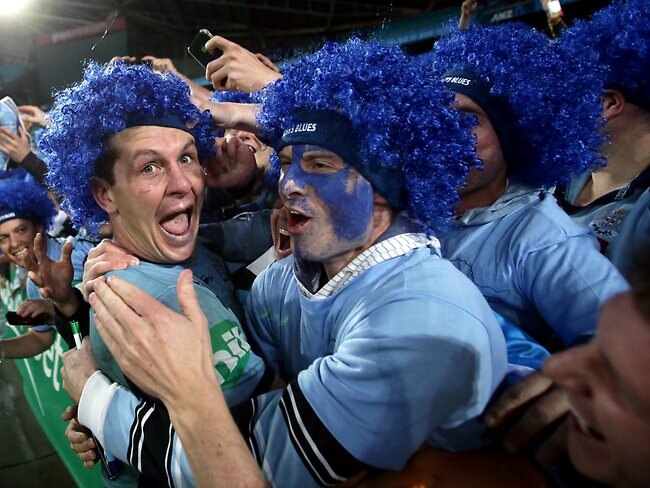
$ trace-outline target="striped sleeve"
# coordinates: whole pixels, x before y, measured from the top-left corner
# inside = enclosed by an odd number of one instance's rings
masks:
[[[297,381],[292,381],[286,389],[272,392],[255,398],[249,402],[232,409],[233,416],[242,434],[247,441],[252,452],[270,482],[292,479],[296,486],[335,486],[369,467],[351,455],[345,448],[330,432],[317,415],[303,394]]]

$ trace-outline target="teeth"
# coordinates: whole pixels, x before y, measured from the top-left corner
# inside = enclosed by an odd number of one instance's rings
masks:
[[[575,408],[572,408],[572,412],[575,417],[580,428],[583,433],[587,435],[591,435],[591,430],[589,425],[585,419],[577,412]]]
[[[279,229],[279,234],[287,236],[291,236],[290,235],[286,229],[280,228]]]
[[[299,212],[295,211],[290,211],[291,214],[296,215],[301,215]]]

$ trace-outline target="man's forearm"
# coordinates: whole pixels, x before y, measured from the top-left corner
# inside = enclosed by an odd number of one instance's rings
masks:
[[[42,332],[38,332],[31,330],[26,334],[13,338],[7,339],[3,341],[5,357],[8,359],[29,358],[41,353],[48,349],[54,341],[55,335],[54,328],[50,331]]]
[[[205,385],[200,394],[189,394],[175,401],[171,401],[167,403],[172,423],[182,442],[198,486],[213,487],[228,487],[232,486],[253,487],[264,487],[269,486],[251,454],[234,421],[227,406],[222,392],[215,378],[213,382]]]

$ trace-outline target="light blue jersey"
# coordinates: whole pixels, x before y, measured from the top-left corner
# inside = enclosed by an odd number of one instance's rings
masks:
[[[531,188],[520,184],[510,183],[506,193],[489,207],[469,210],[459,217],[457,224],[441,238],[443,255],[476,284],[495,311],[514,323],[543,344],[554,343],[558,337],[564,345],[570,345],[591,336],[595,331],[601,305],[612,296],[629,288],[628,284],[611,263],[599,253],[597,243],[589,229],[572,222],[548,192]]]
[[[446,260],[441,259],[433,241],[416,232],[406,232],[403,217],[379,241],[360,255],[322,287],[318,287],[321,266],[288,258],[275,264],[260,275],[252,287],[247,309],[252,335],[267,365],[286,380],[288,387],[255,396],[230,410],[267,479],[275,486],[301,487],[338,484],[368,466],[398,470],[423,443],[452,451],[481,446],[484,427],[478,418],[508,370],[505,335],[492,310],[475,286]],[[133,431],[150,422],[140,403],[129,391],[114,384],[99,372],[87,382],[80,404],[80,421],[87,411],[99,412],[103,422],[96,426],[86,424],[111,448],[130,446],[142,461],[152,457],[167,460],[156,465],[169,479],[161,484],[191,486],[194,482],[180,441],[147,434],[133,439]],[[537,365],[544,354],[530,348],[520,332],[508,336],[515,345],[511,357],[526,356],[523,365]]]
[[[647,246],[650,235],[650,168],[648,168],[625,186],[600,197],[590,204],[583,207],[578,207],[573,204],[581,192],[591,175],[587,173],[575,177],[567,188],[562,188],[555,192],[563,208],[575,222],[590,227],[596,235],[600,244],[602,253],[609,258],[612,262],[625,276],[629,276],[633,260],[632,255],[642,246]]]
[[[91,311],[90,336],[93,351],[104,376],[99,376],[101,384],[97,388],[89,381],[79,406],[79,420],[92,430],[108,452],[125,463],[120,478],[114,483],[107,482],[107,486],[137,486],[139,482],[138,472],[143,473],[149,482],[172,486],[185,486],[193,483],[190,469],[179,440],[174,431],[165,407],[161,402],[144,394],[124,375],[96,329]],[[211,290],[222,292],[225,285],[216,286],[220,278],[216,271],[210,272],[210,261],[204,262],[197,258],[189,266],[193,271],[202,270],[194,275],[194,286],[200,306],[209,321],[215,371],[228,405],[235,405],[249,399],[263,376],[265,369],[264,363],[252,352],[235,314],[223,305]],[[140,265],[107,274],[118,276],[145,291],[165,305],[182,314],[177,298],[177,278],[186,265],[164,265],[141,261]],[[210,289],[197,277],[204,276],[208,272]],[[110,393],[105,395],[106,386]]]
[[[255,280],[247,307],[251,332],[266,362],[289,384],[288,388],[255,398],[250,404],[239,408],[235,416],[268,480],[276,486],[300,487],[337,484],[368,466],[399,470],[416,450],[425,443],[442,448],[466,449],[478,445],[480,435],[468,437],[464,426],[474,423],[505,374],[507,363],[504,338],[494,316],[476,287],[426,244],[423,234],[403,234],[385,239],[361,254],[317,292],[311,285],[319,282],[315,269],[290,257],[273,265]]]

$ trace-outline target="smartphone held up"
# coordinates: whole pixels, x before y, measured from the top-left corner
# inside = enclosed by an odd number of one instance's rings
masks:
[[[221,56],[224,53],[218,49],[211,53],[205,48],[205,44],[214,36],[206,29],[201,29],[187,48],[189,54],[205,69],[206,69],[208,63]]]

